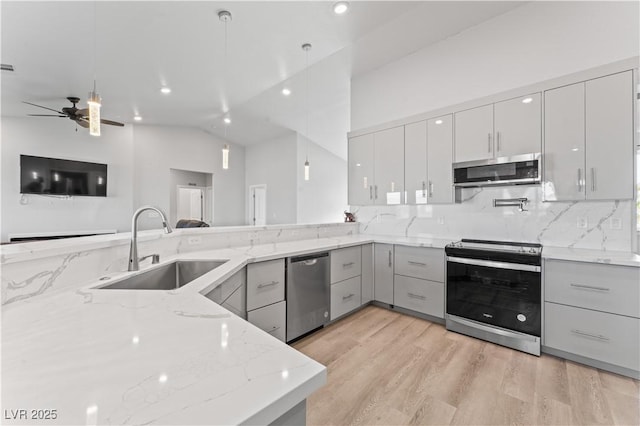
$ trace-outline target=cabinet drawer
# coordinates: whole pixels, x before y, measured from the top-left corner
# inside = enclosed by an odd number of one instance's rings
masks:
[[[331,285],[331,312],[330,319],[333,320],[359,307],[361,303],[361,277],[357,276]]]
[[[394,302],[396,306],[412,310],[440,318],[444,318],[444,284],[440,282],[436,282],[398,275],[395,275],[394,284]]]
[[[640,317],[640,268],[565,261],[546,260],[545,265],[545,297],[547,301],[635,317]]]
[[[284,300],[285,282],[284,259],[278,259],[274,260],[247,265],[247,310],[252,310]]]
[[[430,280],[433,281],[444,282],[444,271],[445,267],[444,260],[444,250],[440,249],[419,247],[399,246],[395,246],[395,273],[404,276]]]
[[[335,283],[354,277],[361,275],[361,246],[355,246],[331,251],[331,283]]]
[[[246,271],[244,267],[204,296],[221,305],[242,318],[246,318]]]
[[[254,325],[272,335],[282,341],[285,341],[286,331],[286,301],[282,301],[277,303],[253,310],[248,312],[248,321]]]
[[[575,354],[631,369],[636,371],[640,371],[640,319],[606,313],[546,302],[545,307],[545,346],[558,349]]]

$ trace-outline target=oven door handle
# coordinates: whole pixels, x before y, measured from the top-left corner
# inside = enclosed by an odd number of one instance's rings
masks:
[[[536,272],[541,272],[541,266],[532,265],[520,264],[496,261],[492,261],[457,257],[453,257],[447,256],[447,262],[451,262],[472,265],[490,267],[502,269],[515,270],[521,271]]]

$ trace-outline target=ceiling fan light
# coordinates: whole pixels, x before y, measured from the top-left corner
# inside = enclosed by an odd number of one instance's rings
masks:
[[[89,93],[88,99],[89,113],[89,127],[90,135],[95,136],[100,136],[100,116],[101,100],[100,96],[96,93],[95,89]]]
[[[222,168],[226,170],[229,168],[229,145],[225,144],[222,150]]]

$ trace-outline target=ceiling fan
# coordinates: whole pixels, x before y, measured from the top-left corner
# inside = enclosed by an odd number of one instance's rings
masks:
[[[74,121],[81,126],[85,128],[89,128],[89,112],[88,108],[82,109],[77,109],[76,104],[81,100],[77,97],[66,97],[72,103],[72,107],[63,107],[60,111],[47,107],[23,101],[23,103],[56,112],[58,114],[27,114],[30,116],[40,116],[53,117],[68,118]],[[103,124],[124,127],[123,123],[105,119],[101,119],[99,123]]]

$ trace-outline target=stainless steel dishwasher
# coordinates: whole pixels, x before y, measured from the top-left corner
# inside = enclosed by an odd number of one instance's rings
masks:
[[[288,342],[326,324],[330,318],[330,271],[329,252],[287,258],[287,272],[286,293],[287,319],[286,338]]]

